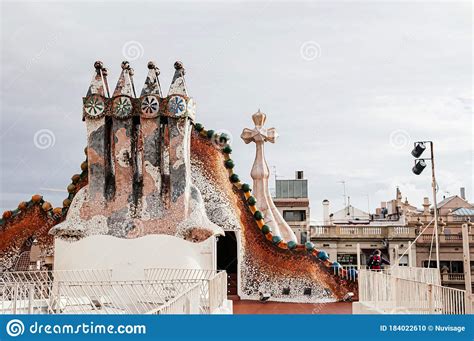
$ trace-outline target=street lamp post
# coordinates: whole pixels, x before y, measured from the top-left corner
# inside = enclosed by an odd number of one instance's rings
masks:
[[[433,141],[420,141],[414,143],[414,148],[411,153],[415,158],[415,165],[412,170],[414,174],[419,175],[423,170],[426,166],[426,160],[431,160],[432,180],[432,186],[434,209],[434,220],[435,236],[436,258],[436,265],[439,272],[440,268],[439,246],[438,225],[438,211],[436,193],[437,192],[436,187],[435,169],[434,154]],[[430,146],[430,159],[421,159],[419,158],[426,148],[425,143],[428,143]]]

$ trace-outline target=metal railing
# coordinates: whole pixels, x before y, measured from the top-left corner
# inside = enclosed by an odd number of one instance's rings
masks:
[[[394,314],[464,314],[472,312],[472,305],[471,298],[466,297],[466,292],[462,290],[445,287],[435,284],[396,277],[382,272],[366,270],[359,271],[359,303],[379,313]]]
[[[159,308],[151,310],[146,314],[156,314],[160,315],[165,314],[200,314],[200,283],[195,283],[186,290],[180,295],[172,299]]]
[[[356,265],[340,265],[337,267],[332,267],[334,274],[344,279],[348,280],[353,281],[357,280],[358,276],[358,266]],[[361,268],[365,268],[366,266],[361,264]]]
[[[435,268],[410,267],[404,266],[392,266],[387,269],[387,274],[391,275],[397,278],[432,284],[441,285],[441,280],[439,270]]]
[[[399,278],[423,282],[440,285],[441,283],[441,278],[438,270],[434,268],[424,268],[401,266],[384,266],[377,272],[382,272],[389,275]],[[353,281],[358,279],[358,265],[340,265],[337,267],[333,267],[334,274],[348,280],[353,280]],[[359,269],[369,269],[367,265],[361,265]]]
[[[143,314],[160,307],[171,300],[183,295],[188,289],[197,283],[185,283],[173,281],[151,281],[125,281],[85,282],[58,281],[47,283],[41,282],[35,283],[3,282],[0,288],[0,313],[7,314]]]
[[[65,270],[43,271],[39,270],[31,271],[24,271],[4,272],[0,274],[0,285],[2,282],[23,283],[48,283],[54,281],[90,282],[101,281],[107,281],[112,279],[112,270],[108,269],[86,269],[84,270]]]
[[[194,282],[198,281],[200,284],[200,302],[201,313],[206,314],[211,314],[216,312],[225,302],[227,298],[227,275],[225,271],[197,269],[150,268],[152,269],[145,269],[145,278],[152,280],[168,280],[179,281],[185,283]]]
[[[217,311],[227,299],[227,272],[218,272],[212,277],[208,281],[208,292],[209,312],[213,313]]]
[[[177,279],[200,280],[205,280],[209,279],[213,276],[219,271],[215,270],[195,269],[186,269],[164,268],[150,268],[145,270],[145,278],[155,280],[170,280]]]
[[[28,271],[3,273],[0,278],[0,314],[140,314],[149,313],[162,314],[170,312],[175,313],[210,313],[214,312],[223,305],[226,299],[227,281],[226,273],[212,270],[176,269],[147,269],[146,274],[148,279],[129,281],[112,281],[112,272],[108,270],[48,271]],[[194,290],[198,291],[197,304],[193,304]]]

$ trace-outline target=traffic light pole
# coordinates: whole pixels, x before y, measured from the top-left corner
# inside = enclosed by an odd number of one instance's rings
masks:
[[[439,247],[438,224],[438,209],[437,204],[436,189],[435,166],[434,158],[433,143],[432,141],[429,141],[430,145],[431,158],[432,178],[432,189],[433,193],[434,211],[434,221],[435,235],[436,257],[436,262],[438,271],[440,271],[440,264]]]

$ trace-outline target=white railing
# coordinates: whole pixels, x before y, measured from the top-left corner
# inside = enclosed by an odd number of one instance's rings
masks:
[[[179,296],[197,282],[184,283],[173,281],[147,281],[125,281],[85,282],[58,281],[47,283],[41,282],[35,283],[3,282],[0,288],[0,313],[7,314],[129,314],[143,314],[158,308]]]
[[[393,233],[396,235],[406,235],[410,234],[411,230],[409,227],[403,226],[399,226],[401,227],[394,227],[393,229]]]
[[[381,272],[366,270],[359,271],[359,303],[369,310],[377,313],[390,314],[461,314],[470,313],[472,308],[471,299],[466,297],[466,291],[441,286],[435,284],[400,278]]]
[[[382,230],[381,227],[363,227],[362,230],[362,234],[365,235],[380,235],[382,234]]]
[[[191,269],[154,268],[150,269],[145,269],[145,277],[150,280],[168,280],[179,281],[185,283],[200,281],[200,292],[201,302],[200,306],[202,314],[211,314],[217,312],[224,304],[227,299],[227,275],[225,271],[197,269]]]
[[[420,282],[432,284],[441,285],[441,282],[439,270],[435,268],[410,267],[405,266],[390,266],[388,274],[389,274],[397,278],[405,279]]]
[[[172,299],[160,307],[147,312],[147,314],[156,314],[160,315],[167,314],[167,315],[174,314],[200,314],[200,283],[196,283],[186,290],[180,295]]]
[[[448,273],[448,280],[457,281],[464,281],[464,274],[456,273]]]
[[[356,235],[360,234],[359,231],[360,230],[356,227],[338,227],[339,233],[337,234],[344,235]],[[360,232],[362,232],[361,230]]]
[[[462,243],[462,235],[458,234],[440,234],[439,237],[439,242],[442,243],[455,243],[459,244]],[[431,234],[423,234],[418,239],[418,243],[430,243],[433,238]],[[474,241],[474,235],[469,233],[468,238],[470,244]]]
[[[315,236],[324,235],[329,235],[330,233],[330,227],[324,226],[312,226],[311,229],[311,235]]]
[[[200,280],[209,279],[217,273],[217,270],[194,269],[186,269],[164,268],[150,268],[145,270],[145,278],[155,280],[168,280],[179,279],[196,280]]]
[[[112,277],[112,270],[108,269],[86,269],[84,270],[65,270],[43,271],[22,271],[6,272],[0,273],[0,285],[2,282],[21,283],[49,283],[53,281],[65,281],[82,282],[109,281]]]
[[[148,279],[129,281],[112,281],[112,272],[108,270],[50,271],[27,271],[3,273],[0,278],[0,314],[137,314],[150,313],[163,314],[168,312],[179,313],[213,313],[226,302],[227,282],[226,273],[213,270],[177,269],[148,269],[145,273]],[[195,291],[190,289],[195,287],[198,293],[197,304],[192,303]],[[187,308],[178,308],[186,306],[184,302],[188,302]]]
[[[219,272],[213,276],[208,282],[208,288],[209,288],[208,292],[209,312],[214,313],[218,311],[218,310],[227,299],[227,272]]]
[[[442,282],[457,282],[457,284],[464,284],[465,278],[465,274],[463,273],[442,273],[441,276]],[[471,277],[474,277],[474,273],[472,271],[471,273]]]
[[[416,238],[415,229],[407,226],[341,226],[336,225],[332,226],[310,226],[310,237],[315,239],[322,238],[352,238],[365,237],[376,238],[396,236],[397,237]]]

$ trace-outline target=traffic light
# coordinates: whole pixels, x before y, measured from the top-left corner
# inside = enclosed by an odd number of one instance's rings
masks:
[[[425,160],[421,159],[417,160],[416,161],[414,167],[412,169],[413,173],[417,175],[420,175],[426,166]]]
[[[420,157],[425,150],[426,148],[425,144],[422,142],[416,142],[415,145],[414,149],[412,150],[411,154],[416,158]]]

